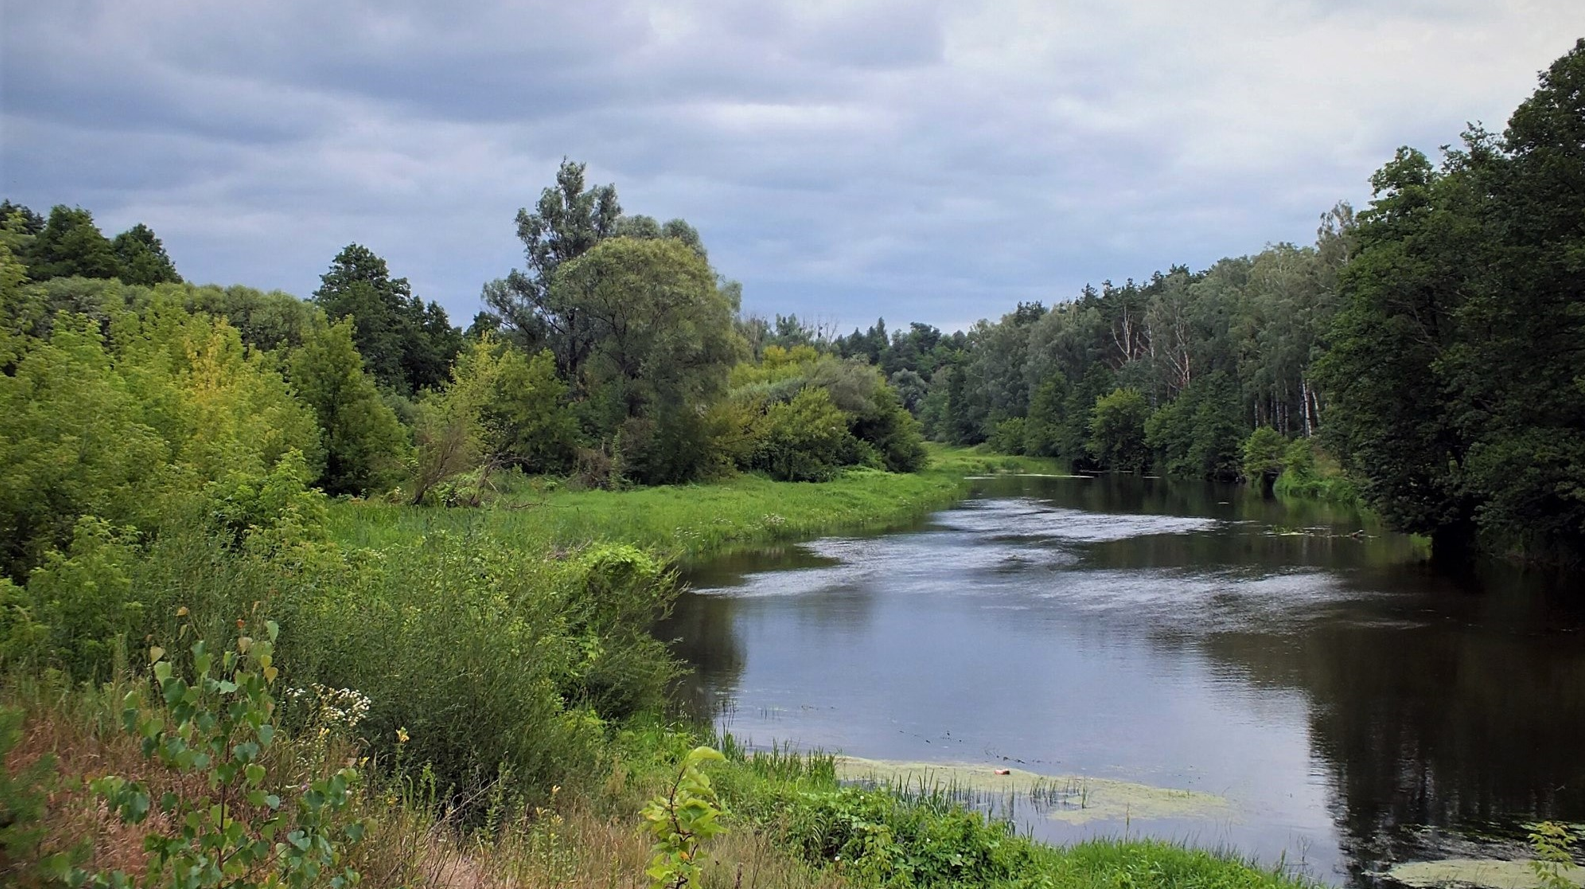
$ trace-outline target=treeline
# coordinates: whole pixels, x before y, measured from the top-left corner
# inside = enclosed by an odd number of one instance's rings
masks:
[[[369,249],[353,243],[334,257],[312,297],[183,282],[153,231],[139,225],[131,238],[160,256],[161,275],[140,278],[86,211],[57,206],[47,219],[11,203],[0,220],[0,674],[98,682],[140,667],[141,639],[174,646],[187,632],[221,643],[279,622],[283,688],[356,689],[369,698],[367,749],[387,762],[409,762],[439,794],[465,807],[493,786],[545,803],[562,787],[598,788],[615,753],[614,727],[636,714],[661,714],[678,664],[650,631],[675,594],[674,574],[658,556],[598,541],[544,552],[486,533],[465,540],[440,532],[370,550],[342,544],[332,535],[327,497],[345,494],[402,503],[476,505],[512,473],[551,475],[571,486],[606,487],[682,482],[748,470],[780,479],[824,480],[846,466],[910,472],[925,460],[919,426],[873,366],[810,350],[753,350],[744,338],[736,285],[719,279],[692,227],[621,214],[612,187],[585,189],[582,166],[565,163],[555,185],[519,220],[529,266],[487,286],[493,308],[463,332]]]
[[[0,451],[0,528],[6,572],[19,580],[73,540],[83,519],[156,534],[167,500],[225,494],[236,527],[266,529],[285,518],[254,516],[250,500],[289,482],[338,494],[383,496],[408,502],[477,503],[502,471],[566,475],[578,484],[597,487],[684,482],[743,470],[789,480],[820,480],[849,465],[912,472],[925,461],[918,425],[876,370],[864,363],[805,350],[754,352],[743,336],[737,284],[720,280],[692,226],[621,214],[613,186],[584,189],[582,166],[566,163],[535,209],[519,216],[530,267],[484,287],[489,306],[464,333],[435,302],[426,303],[371,250],[353,243],[336,255],[310,300],[242,287],[199,286],[183,282],[153,232],[141,224],[113,241],[104,237],[87,211],[56,206],[46,222],[26,207],[7,203],[0,243]],[[126,272],[150,254],[163,271],[151,281]]]
[[[889,332],[884,322],[834,338],[786,316],[755,327],[750,339],[777,344],[806,343],[844,357],[860,357],[880,368],[931,438],[960,443],[988,442],[1000,451],[1057,457],[1084,471],[1151,471],[1229,481],[1248,479],[1296,491],[1359,495],[1398,529],[1432,536],[1438,557],[1460,557],[1482,548],[1572,563],[1585,555],[1585,198],[1585,40],[1541,74],[1540,89],[1517,109],[1501,136],[1473,127],[1436,167],[1421,152],[1406,148],[1372,178],[1374,200],[1358,217],[1346,203],[1324,213],[1313,245],[1276,244],[1252,256],[1221,259],[1203,272],[1174,267],[1140,282],[1104,283],[1050,309],[1036,302],[952,336],[921,323]]]

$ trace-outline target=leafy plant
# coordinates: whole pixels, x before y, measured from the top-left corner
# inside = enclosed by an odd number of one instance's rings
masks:
[[[1543,889],[1576,889],[1576,884],[1564,875],[1564,870],[1574,865],[1570,849],[1579,838],[1564,825],[1549,820],[1533,826],[1528,838],[1536,859],[1531,861],[1530,865]]]
[[[151,831],[143,841],[149,865],[140,879],[120,871],[104,872],[74,871],[70,883],[74,888],[121,889],[132,887],[182,889],[307,889],[328,874],[332,889],[355,885],[360,876],[350,868],[336,871],[345,844],[360,840],[364,826],[358,821],[340,822],[358,773],[349,767],[305,784],[289,808],[270,784],[261,757],[276,738],[273,699],[268,689],[279,673],[271,658],[279,626],[267,621],[267,640],[244,636],[217,658],[202,639],[191,647],[190,681],[179,674],[161,647],[149,651],[160,707],[151,712],[142,707],[139,691],[128,693],[123,714],[124,729],[141,738],[144,755],[177,773],[198,776],[202,781],[184,781],[155,800],[147,785],[114,775],[93,780],[89,786],[126,824],[142,824],[157,810],[166,829]]]
[[[724,761],[723,755],[710,747],[700,746],[688,753],[666,795],[651,800],[641,812],[646,827],[656,838],[653,858],[646,872],[654,889],[692,889],[699,886],[702,869],[698,860],[700,843],[726,830],[718,821],[725,812],[708,777],[701,770],[703,763]]]

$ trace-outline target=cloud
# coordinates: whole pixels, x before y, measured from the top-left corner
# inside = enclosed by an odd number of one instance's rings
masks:
[[[1476,119],[1496,128],[1535,85],[1535,74],[1585,34],[1585,11],[1573,0],[1363,2],[1232,0],[1212,5],[1149,0],[1105,4],[856,2],[479,3],[457,8],[417,2],[211,4],[72,0],[6,7],[0,35],[0,190],[40,208],[58,202],[88,206],[110,231],[142,220],[157,229],[187,277],[309,292],[341,245],[364,242],[463,322],[476,310],[479,285],[522,262],[511,218],[549,183],[562,156],[588,161],[593,181],[616,183],[627,210],[695,223],[721,272],[744,282],[746,308],[866,325],[876,316],[954,326],[1009,310],[1018,300],[1071,298],[1086,281],[1140,277],[1177,262],[1197,267],[1280,240],[1308,241],[1320,213],[1340,198],[1364,203],[1367,177],[1401,143],[1434,150]]]

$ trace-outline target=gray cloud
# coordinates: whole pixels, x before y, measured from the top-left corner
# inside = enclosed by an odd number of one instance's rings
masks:
[[[478,286],[522,261],[511,218],[550,182],[561,156],[588,161],[595,181],[616,183],[628,211],[687,218],[699,227],[721,272],[744,281],[746,307],[866,325],[877,316],[954,326],[1009,310],[1017,300],[1070,298],[1084,282],[1139,277],[1176,262],[1198,267],[1279,240],[1309,240],[1319,214],[1339,198],[1364,203],[1367,177],[1401,143],[1434,150],[1477,118],[1496,128],[1535,84],[1534,75],[1585,33],[1585,11],[1573,0],[1358,3],[1237,0],[1210,5],[1151,0],[1112,4],[835,2],[487,3],[456,9],[424,2],[210,4],[76,0],[5,7],[0,47],[0,190],[41,208],[60,201],[90,207],[110,231],[144,220],[157,230],[188,277],[308,292],[340,246],[365,242],[463,322],[476,310]]]

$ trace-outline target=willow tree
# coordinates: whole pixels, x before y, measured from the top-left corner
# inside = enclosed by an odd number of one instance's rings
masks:
[[[701,255],[678,239],[643,240],[621,237],[605,240],[581,256],[560,267],[545,303],[561,315],[581,318],[589,340],[572,384],[586,394],[586,418],[628,461],[629,475],[648,484],[688,479],[698,473],[708,447],[703,413],[725,390],[729,370],[746,351],[733,325],[737,306]]]

